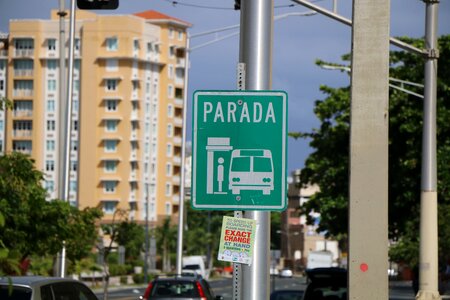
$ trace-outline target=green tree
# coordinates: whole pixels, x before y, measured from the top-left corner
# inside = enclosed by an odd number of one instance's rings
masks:
[[[0,156],[0,211],[3,215],[5,226],[0,228],[0,234],[5,248],[10,249],[9,258],[18,261],[24,273],[29,265],[29,259],[31,255],[43,256],[56,254],[62,247],[64,240],[67,244],[68,256],[74,259],[87,254],[87,250],[93,247],[92,235],[95,230],[95,222],[101,214],[93,210],[81,212],[67,202],[58,200],[46,201],[46,191],[42,186],[43,174],[34,168],[34,161],[24,154],[15,152]],[[2,264],[0,268],[6,273],[16,273],[13,269],[8,268],[6,264]]]
[[[165,272],[169,272],[171,268],[171,253],[174,254],[175,252],[177,240],[177,226],[171,224],[170,217],[167,217],[160,226],[156,227],[155,233],[158,253],[162,253],[162,270]]]
[[[132,263],[136,262],[139,258],[142,251],[144,251],[143,247],[145,240],[145,235],[144,228],[134,222],[124,221],[119,224],[118,229],[117,241],[119,245],[125,246],[125,257],[127,262]]]
[[[319,212],[321,216],[319,231],[327,230],[328,235],[345,239],[347,233],[348,201],[349,129],[350,104],[349,87],[334,88],[321,85],[320,89],[327,97],[323,100],[317,100],[314,111],[321,124],[319,128],[307,133],[301,133],[297,136],[311,139],[310,146],[314,149],[307,159],[301,174],[301,180],[303,184],[311,183],[318,184],[321,190],[301,208],[302,213],[307,214],[312,211]],[[422,131],[422,112],[423,102],[418,98],[395,89],[390,89],[389,120],[389,236],[399,242],[391,251],[391,257],[395,259],[403,259],[413,263],[417,262],[418,236],[420,209],[420,186]],[[438,64],[437,103],[437,134],[439,221],[440,249],[441,253],[449,253],[450,225],[448,221],[450,206],[450,173],[448,167],[450,163],[450,125],[448,121],[450,117],[450,78],[450,36],[441,36],[439,40],[440,57]],[[424,79],[424,60],[420,56],[402,51],[391,52],[390,77],[418,83],[422,83]],[[406,42],[424,49],[424,41],[407,38],[402,38]],[[410,86],[406,88],[420,94],[424,93],[419,87]],[[349,56],[345,55],[342,60],[348,60]]]

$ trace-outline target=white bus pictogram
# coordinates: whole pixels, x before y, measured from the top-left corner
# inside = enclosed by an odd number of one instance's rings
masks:
[[[264,195],[269,195],[274,188],[274,176],[272,154],[270,150],[264,149],[237,149],[232,151],[229,173],[229,188],[232,192],[232,194],[240,194],[240,190],[261,190]]]

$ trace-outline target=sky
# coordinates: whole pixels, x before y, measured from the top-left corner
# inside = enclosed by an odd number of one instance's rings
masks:
[[[291,16],[275,21],[274,25],[272,75],[272,89],[286,91],[289,99],[288,132],[310,132],[320,125],[313,111],[315,101],[326,97],[319,89],[321,85],[336,87],[349,86],[350,77],[344,72],[325,70],[315,65],[316,58],[332,63],[342,63],[341,56],[350,52],[351,42],[351,28],[320,14],[311,16]],[[237,30],[217,33],[191,39],[191,45],[188,95],[192,95],[195,90],[235,90],[239,47],[239,39],[238,35],[199,48],[195,47],[237,31]],[[149,10],[155,10],[191,23],[190,36],[240,23],[240,12],[234,9],[234,0],[120,0],[120,7],[114,11],[105,11],[109,14],[129,14]],[[390,32],[393,37],[406,36],[416,38],[423,38],[425,31],[425,3],[420,0],[391,0]],[[0,0],[0,32],[8,32],[8,23],[10,19],[22,19],[26,18],[45,19],[50,18],[50,10],[59,8],[59,0]],[[288,172],[302,168],[307,157],[312,151],[307,140],[297,140],[288,138]],[[439,3],[438,35],[450,34],[450,0],[444,0]],[[288,0],[274,0],[274,16],[294,12],[305,12],[310,10]],[[351,20],[352,10],[352,0],[337,0],[337,13]],[[317,5],[332,10],[332,0],[313,1]],[[191,139],[191,118],[188,118],[187,139]],[[191,114],[191,96],[187,115]],[[400,50],[392,46],[391,50]],[[66,8],[70,2],[66,0]]]

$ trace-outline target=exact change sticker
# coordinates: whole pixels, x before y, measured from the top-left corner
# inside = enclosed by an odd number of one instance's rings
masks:
[[[236,263],[241,263],[250,265],[252,261],[254,244],[254,237],[256,229],[256,220],[241,218],[230,217],[224,216],[223,219],[220,243],[218,254],[218,260]]]

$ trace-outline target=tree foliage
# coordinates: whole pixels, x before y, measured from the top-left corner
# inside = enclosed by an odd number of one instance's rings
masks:
[[[319,185],[320,191],[300,209],[307,214],[312,211],[321,213],[320,231],[327,231],[329,235],[346,237],[348,227],[348,176],[349,156],[350,102],[349,87],[333,88],[321,85],[320,89],[326,96],[325,100],[316,100],[314,112],[321,123],[320,127],[306,133],[300,133],[301,137],[310,139],[310,145],[313,151],[307,159],[301,174],[302,184],[313,183]],[[417,256],[418,242],[418,236],[420,209],[421,149],[422,144],[423,102],[420,98],[394,89],[390,89],[389,116],[389,236],[399,242],[391,252],[391,256],[402,258],[414,263]],[[450,168],[450,122],[450,63],[450,36],[441,36],[439,40],[440,57],[438,63],[437,106],[437,141],[438,187],[440,247],[442,253],[448,253],[450,248],[450,225],[448,221],[450,214]],[[424,80],[424,61],[422,57],[403,51],[392,51],[391,56],[390,77],[423,84]],[[423,41],[403,37],[403,41],[424,49]],[[402,86],[418,94],[423,94],[423,89],[415,86]],[[343,60],[348,60],[350,56],[344,55]]]
[[[0,227],[0,235],[5,248],[9,250],[9,258],[22,264],[22,272],[26,271],[27,263],[31,255],[43,256],[48,255],[54,255],[62,249],[64,240],[66,244],[68,259],[75,260],[87,255],[91,249],[96,238],[95,223],[102,213],[95,209],[87,209],[81,212],[67,202],[58,200],[46,201],[46,190],[42,187],[43,173],[35,169],[33,160],[21,153],[14,152],[0,156],[0,211],[4,218],[4,227]],[[4,273],[15,273],[15,270],[11,269],[8,264],[2,263]]]
[[[117,239],[117,243],[125,247],[125,259],[127,263],[132,263],[138,260],[142,251],[144,251],[143,246],[145,242],[145,235],[144,228],[140,225],[134,222],[128,221],[124,221],[119,224],[117,229],[118,231]]]

